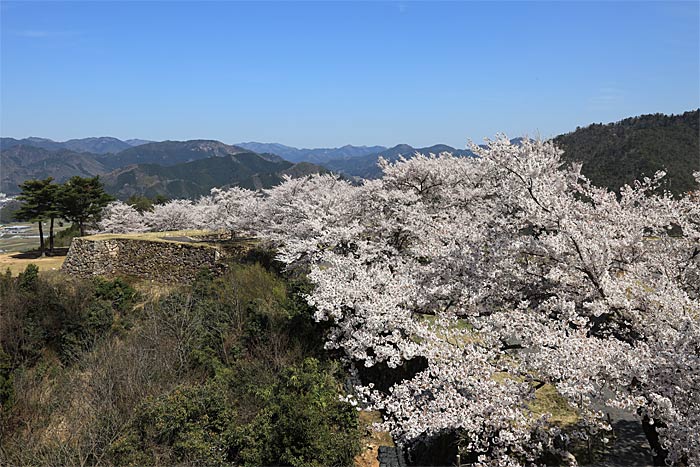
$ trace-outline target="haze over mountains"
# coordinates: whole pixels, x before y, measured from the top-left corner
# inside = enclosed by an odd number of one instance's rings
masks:
[[[271,153],[293,162],[299,162],[303,161],[323,164],[329,161],[337,159],[349,159],[378,153],[387,149],[385,146],[359,146],[347,145],[336,148],[323,148],[303,149],[287,146],[277,143],[268,143],[248,142],[246,143],[239,143],[236,145],[258,153]]]
[[[402,143],[393,147],[348,145],[337,148],[300,149],[276,143],[249,142],[232,145],[212,140],[166,141],[129,140],[125,141],[110,137],[96,137],[57,142],[48,139],[32,137],[23,139],[0,138],[0,192],[16,195],[20,183],[27,179],[53,177],[60,182],[74,175],[87,176],[101,175],[109,192],[123,199],[133,194],[162,195],[169,197],[194,197],[205,193],[215,186],[239,186],[258,189],[273,186],[286,174],[294,176],[330,171],[358,179],[382,176],[378,164],[379,157],[395,162],[401,156],[409,158],[416,153],[435,153],[448,152],[465,157],[474,156],[470,151],[439,144],[419,149]],[[564,159],[583,162],[583,172],[596,184],[616,190],[622,185],[644,176],[652,176],[655,171],[665,169],[668,173],[666,188],[677,194],[696,188],[692,173],[700,169],[700,111],[695,110],[679,115],[668,116],[660,114],[644,115],[605,125],[597,123],[557,137],[554,142],[565,150]]]

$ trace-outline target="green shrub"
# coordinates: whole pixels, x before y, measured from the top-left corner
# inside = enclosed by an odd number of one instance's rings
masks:
[[[301,365],[286,369],[274,385],[266,405],[248,425],[238,428],[235,439],[238,461],[245,465],[289,465],[297,467],[315,467],[352,465],[354,456],[360,451],[357,411],[349,404],[339,400],[338,382],[335,377],[337,367],[321,364],[317,359],[307,358]]]
[[[22,363],[33,364],[47,347],[55,350],[64,362],[73,362],[82,351],[91,348],[98,339],[110,330],[116,310],[122,310],[131,305],[135,293],[133,289],[121,280],[108,281],[102,280],[93,281],[60,276],[51,278],[39,276],[37,267],[31,263],[17,278],[3,276],[0,292],[3,308],[0,318],[0,343],[15,365]]]
[[[95,279],[95,294],[97,298],[110,301],[112,306],[115,310],[124,311],[134,302],[137,297],[136,291],[123,279],[119,277],[109,280],[99,277]]]
[[[60,248],[61,247],[69,247],[73,238],[80,236],[80,232],[79,228],[77,224],[71,224],[71,226],[66,229],[60,230],[55,233],[54,240],[54,247]]]
[[[25,271],[19,274],[20,287],[26,290],[34,290],[37,285],[39,270],[38,266],[32,263],[31,263],[26,266]]]
[[[315,359],[306,359],[300,367],[289,368],[283,375],[274,393],[273,406],[274,435],[272,439],[272,448],[278,452],[280,462],[301,467],[311,467],[333,465],[351,465],[354,457],[359,451],[358,421],[356,409],[349,404],[339,400],[338,384],[334,374],[338,368],[323,366]]]
[[[130,432],[112,445],[110,449],[114,461],[117,465],[155,463],[157,454],[161,463],[171,464],[178,463],[213,465],[222,465],[226,463],[227,451],[226,441],[231,425],[235,419],[235,412],[225,390],[221,385],[212,382],[204,385],[194,386],[182,385],[162,396],[146,399],[138,410],[138,414]]]

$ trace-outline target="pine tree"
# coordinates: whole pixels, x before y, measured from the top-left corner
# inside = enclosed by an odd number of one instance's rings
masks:
[[[99,176],[88,178],[74,176],[64,184],[60,197],[61,215],[68,220],[77,224],[79,228],[81,237],[85,235],[85,226],[90,223],[94,223],[100,220],[101,215],[103,208],[109,204],[115,198],[105,192],[102,184],[99,179]]]
[[[15,219],[22,221],[37,222],[39,227],[40,247],[42,257],[45,253],[45,246],[43,230],[43,221],[51,219],[50,232],[50,246],[53,250],[53,223],[54,219],[58,214],[58,206],[57,206],[59,186],[52,183],[54,178],[50,177],[43,180],[29,180],[20,185],[22,192],[17,198],[23,203],[20,208],[15,214]]]

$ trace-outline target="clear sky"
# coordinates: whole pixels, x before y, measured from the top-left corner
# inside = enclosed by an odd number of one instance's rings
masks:
[[[510,137],[524,135],[549,137],[595,122],[607,122],[644,113],[679,113],[700,106],[700,2],[451,2],[278,3],[198,2],[1,2],[0,135],[17,137],[40,136],[58,140],[101,135],[155,140],[209,138],[231,143],[246,141],[276,142],[302,147],[407,143],[419,147],[440,142],[459,147],[503,131]]]

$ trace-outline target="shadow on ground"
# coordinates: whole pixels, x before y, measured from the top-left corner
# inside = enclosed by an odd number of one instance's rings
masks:
[[[41,253],[37,250],[30,251],[22,252],[10,255],[11,258],[16,259],[37,259],[41,257]],[[66,256],[69,248],[54,248],[53,253],[46,252],[46,257],[57,257]]]
[[[653,465],[650,447],[644,434],[641,424],[638,420],[633,420],[623,419],[612,423],[614,434],[614,438],[612,439],[607,453],[601,461],[590,466],[592,467],[652,467]]]

